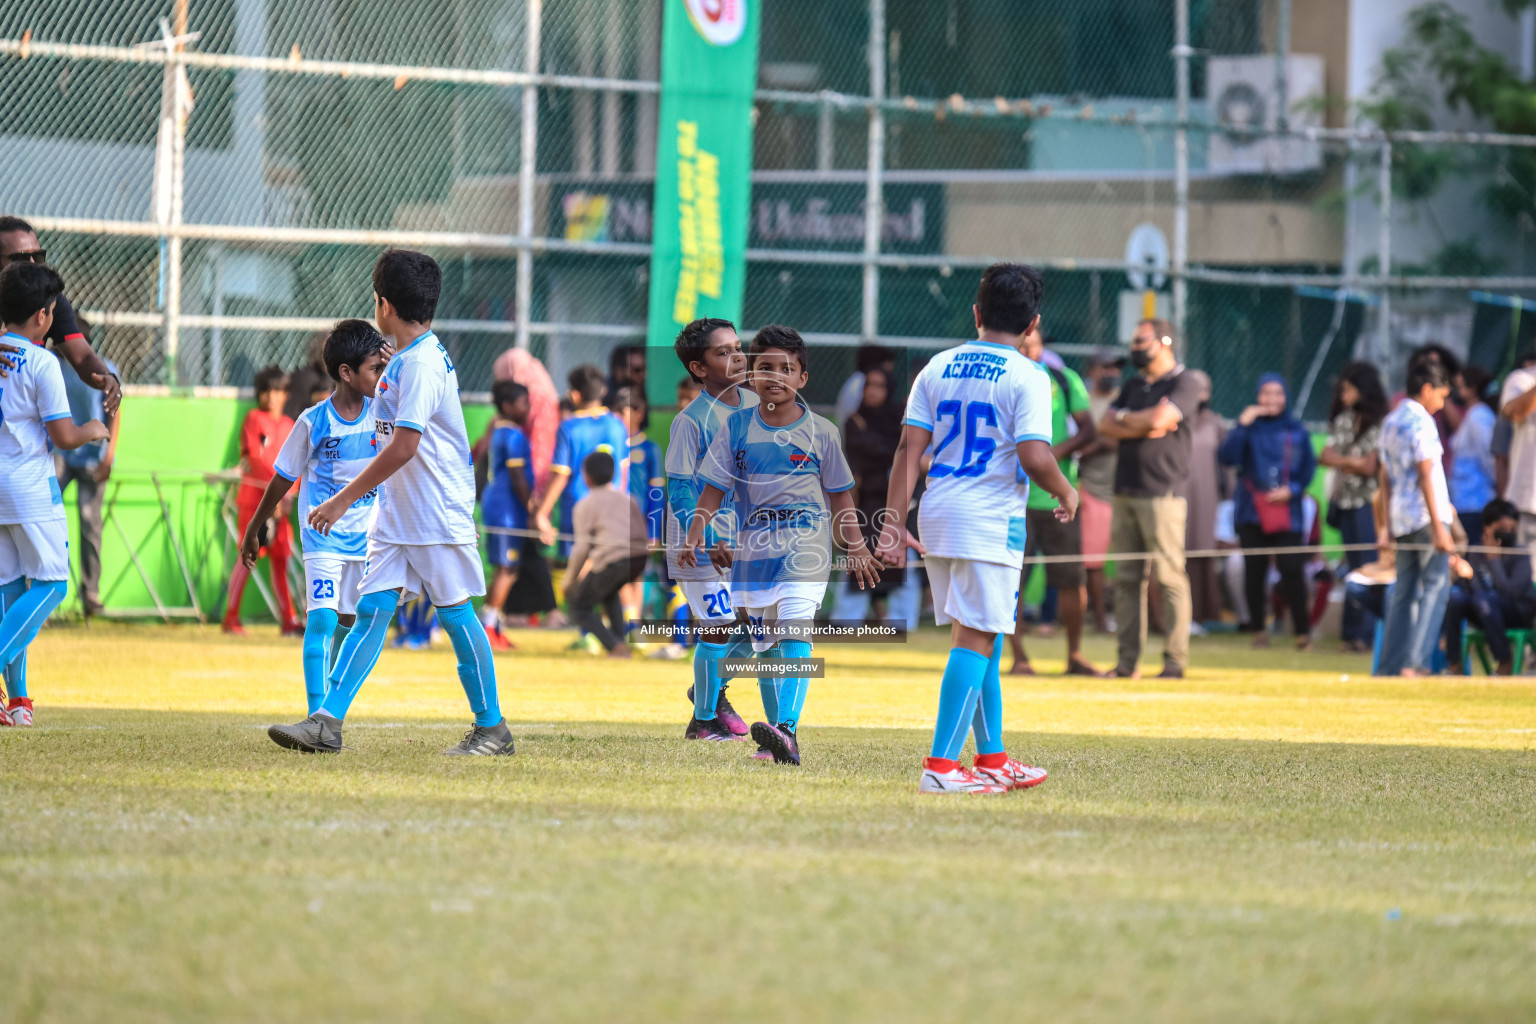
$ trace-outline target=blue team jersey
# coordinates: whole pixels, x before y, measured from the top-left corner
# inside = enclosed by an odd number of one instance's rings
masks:
[[[671,423],[665,461],[669,513],[666,517],[666,537],[668,572],[674,580],[705,581],[718,579],[719,575],[705,558],[695,567],[682,567],[677,560],[702,488],[700,470],[716,436],[729,418],[740,410],[755,407],[759,397],[748,389],[739,387],[728,390],[719,399],[703,392],[678,414]],[[706,531],[705,548],[712,547],[719,538],[732,538],[736,521],[734,489],[728,489],[722,501],[720,511]]]
[[[627,489],[628,443],[629,434],[621,420],[604,406],[575,413],[559,426],[552,466],[553,472],[567,474],[570,478],[561,498],[563,528],[569,529],[569,517],[563,514],[588,493],[581,469],[583,461],[594,452],[605,451],[615,460],[615,485],[621,489]]]
[[[378,450],[371,399],[365,398],[359,415],[352,421],[341,418],[330,397],[301,413],[274,462],[274,471],[285,479],[300,481],[298,504],[302,526],[301,535],[304,556],[319,555],[359,560],[366,558],[368,534],[375,512],[377,490],[370,491],[355,501],[326,535],[307,526],[308,513],[350,484]]]
[[[521,474],[527,483],[530,495],[534,489],[534,479],[529,440],[523,430],[506,421],[498,421],[491,438],[489,459],[491,478],[481,500],[482,517],[485,524],[522,530],[527,527],[528,509],[518,498],[513,487],[513,474]]]
[[[9,356],[14,368],[6,378],[0,378],[0,465],[4,472],[0,479],[0,524],[42,522],[65,518],[61,494],[54,470],[53,447],[46,426],[48,422],[70,418],[71,414],[59,360],[55,355],[21,335],[6,332],[4,339],[22,350]]]
[[[629,491],[646,519],[648,540],[655,541],[660,537],[665,506],[665,480],[662,473],[661,457],[657,445],[642,433],[629,438]]]
[[[739,522],[732,573],[732,589],[747,596],[740,604],[749,604],[752,591],[768,591],[781,582],[828,582],[832,559],[831,514],[827,494],[851,490],[855,482],[840,445],[839,431],[830,421],[803,408],[799,419],[786,427],[766,425],[757,406],[736,411],[716,435],[699,473],[701,481],[735,496]]]

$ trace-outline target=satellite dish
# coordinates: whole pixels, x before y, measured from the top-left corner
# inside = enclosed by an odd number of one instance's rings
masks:
[[[1125,261],[1128,265],[1127,276],[1132,287],[1138,290],[1159,289],[1164,286],[1170,261],[1169,248],[1166,238],[1158,226],[1150,222],[1142,222],[1131,232],[1125,251]]]

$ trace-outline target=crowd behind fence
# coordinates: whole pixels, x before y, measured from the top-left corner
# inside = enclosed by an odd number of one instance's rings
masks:
[[[282,0],[135,0],[85,19],[64,0],[0,7],[0,81],[7,90],[5,208],[38,226],[72,296],[129,383],[245,387],[255,366],[302,363],[310,335],[339,317],[370,314],[366,271],[382,245],[428,249],[448,272],[439,331],[454,350],[469,389],[488,388],[493,357],[509,345],[529,345],[556,373],[644,335],[662,0],[613,5],[586,0],[462,1],[451,12],[416,0],[379,0],[343,10]],[[744,324],[790,321],[817,344],[938,347],[969,333],[974,270],[1000,256],[1031,261],[1047,271],[1047,331],[1070,361],[1125,338],[1127,295],[1138,309],[1140,264],[1126,262],[1123,240],[1138,222],[1158,223],[1170,239],[1156,307],[1182,326],[1190,363],[1210,368],[1221,412],[1232,414],[1261,371],[1278,369],[1302,389],[1308,419],[1321,419],[1325,383],[1344,361],[1365,356],[1395,377],[1412,345],[1435,339],[1509,362],[1527,330],[1519,313],[1536,277],[1523,276],[1524,226],[1497,257],[1447,244],[1445,258],[1415,266],[1393,258],[1393,232],[1418,232],[1425,214],[1404,181],[1408,154],[1437,153],[1476,194],[1536,137],[1332,128],[1300,112],[1282,132],[1219,125],[1207,55],[1260,53],[1257,4],[1043,3],[1025,19],[988,19],[982,5],[849,0],[815,4],[764,3]],[[1232,172],[1229,151],[1270,145],[1303,147],[1302,170]],[[1044,32],[1061,51],[1024,69],[1007,41]],[[879,210],[881,231],[865,231],[864,210]]]

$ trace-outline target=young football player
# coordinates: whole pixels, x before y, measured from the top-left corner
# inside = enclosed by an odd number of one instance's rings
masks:
[[[388,358],[385,338],[367,321],[352,319],[337,322],[324,343],[323,356],[329,376],[337,382],[334,391],[299,416],[273,463],[274,472],[244,533],[239,554],[247,569],[253,567],[261,549],[260,531],[298,480],[301,518],[348,485],[375,454],[378,446],[369,405]],[[367,552],[368,528],[374,512],[376,493],[372,490],[358,498],[325,535],[304,523],[301,529],[308,609],[303,644],[303,666],[309,714],[314,715],[324,697],[332,658],[355,619],[357,592]]]
[[[512,755],[514,740],[501,714],[492,651],[470,600],[486,592],[473,515],[475,494],[474,472],[454,362],[431,328],[441,287],[442,271],[434,260],[419,251],[388,250],[378,259],[373,272],[377,325],[397,350],[383,372],[371,408],[381,449],[349,484],[308,513],[308,525],[327,536],[358,499],[378,488],[377,508],[369,532],[355,623],[342,644],[320,709],[293,726],[271,726],[269,736],[279,745],[307,752],[333,752],[341,750],[343,718],[386,643],[389,624],[402,597],[427,596],[435,607],[439,624],[449,636],[457,658],[457,671],[475,720],[461,742],[443,753],[456,756]]]
[[[717,318],[701,318],[688,323],[676,337],[673,349],[699,391],[671,422],[665,460],[668,495],[666,527],[667,566],[699,628],[693,661],[693,683],[687,694],[695,709],[685,732],[685,739],[734,740],[745,736],[749,729],[726,697],[717,662],[733,653],[731,634],[737,622],[728,573],[707,560],[684,566],[681,556],[704,484],[699,474],[706,455],[727,419],[739,410],[757,406],[757,394],[746,388],[747,362],[732,322]],[[712,552],[734,535],[737,524],[734,488],[725,491],[709,529],[703,531],[701,542]],[[741,634],[734,653],[745,653],[749,641]]]
[[[0,464],[4,467],[0,498],[0,662],[9,690],[7,707],[0,709],[0,726],[32,726],[33,710],[23,665],[27,649],[52,611],[65,597],[69,581],[68,528],[53,462],[52,448],[72,450],[85,444],[108,439],[110,430],[97,418],[78,425],[73,422],[58,357],[43,346],[53,322],[53,307],[64,289],[60,276],[50,268],[29,261],[11,263],[0,274],[0,313],[5,341],[21,348],[9,356],[12,366],[0,389]]]
[[[727,491],[734,491],[741,521],[734,545],[721,552],[732,564],[732,602],[745,613],[759,654],[776,649],[785,661],[808,660],[812,647],[808,637],[832,571],[832,534],[847,553],[847,570],[863,587],[876,585],[880,574],[858,526],[853,494],[854,479],[841,449],[839,431],[830,421],[811,412],[799,397],[808,382],[808,353],[802,337],[790,327],[769,324],[754,335],[749,369],[759,404],[733,413],[715,437],[698,473],[704,485],[679,561],[683,566],[696,565],[705,530]],[[759,676],[767,720],[753,724],[750,735],[778,764],[801,764],[797,733],[809,678]]]
[[[606,382],[601,370],[596,365],[582,364],[568,374],[569,396],[574,411],[559,426],[549,481],[536,513],[536,523],[543,544],[553,543],[557,535],[550,516],[558,502],[561,512],[561,527],[568,532],[571,526],[571,509],[588,491],[580,470],[586,456],[597,450],[611,454],[619,468],[618,486],[627,489],[628,441],[629,433],[620,419],[603,404]],[[562,551],[569,551],[569,542],[561,542]]]
[[[289,588],[287,568],[292,552],[292,531],[288,516],[282,513],[269,521],[257,519],[255,514],[267,486],[273,478],[273,463],[295,423],[282,412],[287,400],[288,375],[276,365],[269,365],[256,373],[254,380],[256,406],[247,412],[240,431],[241,478],[237,493],[237,528],[243,536],[249,533],[254,521],[258,532],[266,531],[260,553],[268,557],[274,598],[278,609],[281,633],[286,636],[300,632]],[[222,628],[225,633],[244,635],[240,614],[247,574],[232,578]]]
[[[525,428],[531,408],[527,387],[512,381],[497,381],[491,394],[499,417],[493,427],[489,453],[490,479],[480,499],[483,525],[508,530],[526,530],[534,484],[534,475],[530,444]],[[494,573],[482,611],[482,622],[493,650],[509,650],[514,646],[501,629],[501,611],[518,576],[525,537],[519,534],[486,532],[487,559],[494,568]]]
[[[1044,369],[1021,354],[1026,335],[1038,325],[1043,283],[1037,270],[1018,264],[998,263],[984,271],[973,308],[978,338],[938,354],[919,374],[909,395],[902,437],[893,463],[878,549],[887,565],[904,566],[909,545],[923,555],[933,592],[936,623],[952,625],[952,648],[942,682],[936,729],[918,788],[925,793],[995,793],[1037,785],[1047,774],[1008,757],[1002,742],[1000,668],[1002,637],[1014,629],[1019,579],[1026,538],[1026,509],[1031,480],[1057,499],[1056,518],[1063,523],[1073,520],[1079,499],[1052,455],[1051,383]],[[923,456],[932,446],[932,462],[919,515],[920,544],[903,526]],[[957,761],[968,730],[977,739],[973,771]]]

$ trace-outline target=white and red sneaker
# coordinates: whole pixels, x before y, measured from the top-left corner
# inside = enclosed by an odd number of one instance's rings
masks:
[[[1003,786],[1008,789],[1027,789],[1038,785],[1046,780],[1048,773],[1043,769],[1027,765],[1010,757],[1000,766],[985,766],[978,764],[973,769],[976,774]]]
[[[1007,791],[1007,786],[983,776],[955,762],[942,759],[926,758],[919,788],[919,793],[936,794],[999,794]]]
[[[10,727],[15,725],[16,723],[8,710],[0,707],[0,727]],[[30,712],[27,719],[30,726]]]
[[[9,720],[6,724],[21,727],[31,727],[33,723],[33,707],[31,698],[11,698],[5,712],[6,716]]]

